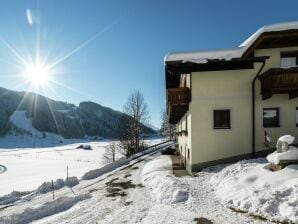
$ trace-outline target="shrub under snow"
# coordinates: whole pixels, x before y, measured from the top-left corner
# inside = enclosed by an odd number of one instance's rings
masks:
[[[142,180],[144,185],[152,191],[152,196],[154,200],[160,203],[165,204],[174,204],[187,201],[189,198],[189,186],[181,181],[181,179],[175,177],[172,173],[172,166],[171,157],[163,155],[150,161],[146,163],[142,171]]]
[[[212,176],[210,182],[215,190],[219,198],[230,207],[236,208],[250,213],[268,218],[270,220],[298,222],[298,165],[292,165],[287,167],[282,170],[275,172],[269,171],[269,165],[265,159],[257,159],[253,160],[248,160],[239,162],[228,166]]]
[[[13,203],[21,199],[25,196],[31,193],[30,191],[26,191],[22,192],[18,191],[15,191],[11,192],[11,193],[0,197],[0,205],[4,205],[8,204]]]
[[[57,179],[54,183],[54,189],[57,190],[63,188],[65,186],[72,187],[78,184],[79,184],[78,178],[76,177],[69,177],[68,180],[68,182],[63,180],[64,179]],[[50,182],[44,182],[36,189],[36,193],[46,193],[52,191],[52,183]]]

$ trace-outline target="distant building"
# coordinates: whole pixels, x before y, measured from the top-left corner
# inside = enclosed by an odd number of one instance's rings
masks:
[[[298,135],[298,22],[292,22],[271,25],[263,27],[241,44],[238,48],[216,51],[173,53],[168,54],[165,58],[165,74],[167,97],[167,111],[171,123],[176,124],[178,148],[188,171],[195,171],[210,165],[264,155],[270,151],[264,145],[264,130],[270,135],[273,147],[278,137],[285,134]]]

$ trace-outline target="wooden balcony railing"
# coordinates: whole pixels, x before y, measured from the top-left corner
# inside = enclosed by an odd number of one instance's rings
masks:
[[[290,99],[298,96],[298,67],[294,67],[292,68],[274,68],[270,69],[261,75],[259,78],[261,82],[261,89],[262,99],[264,100],[269,98],[274,94],[289,94]]]
[[[190,88],[169,88],[171,89],[167,89],[167,102],[173,105],[176,104],[188,104],[190,101]]]
[[[177,123],[183,116],[187,111],[188,110],[188,106],[191,100],[191,95],[190,88],[169,88],[171,89],[167,89],[167,112],[169,116],[170,120],[170,123]]]

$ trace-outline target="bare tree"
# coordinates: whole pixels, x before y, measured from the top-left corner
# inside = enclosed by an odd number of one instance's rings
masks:
[[[105,147],[105,151],[106,149],[104,156],[105,161],[108,163],[110,163],[115,162],[116,152],[118,148],[117,144],[115,142],[111,142],[108,146]]]
[[[169,138],[171,141],[174,137],[175,129],[175,125],[170,124],[169,122],[169,118],[166,112],[167,111],[162,111],[161,117],[162,121],[161,126],[160,133],[162,137]]]
[[[124,116],[120,124],[119,130],[120,132],[120,139],[122,146],[126,151],[126,156],[128,157],[137,152],[143,144],[142,140],[142,136],[145,126],[148,122],[149,118],[149,112],[147,103],[146,103],[143,95],[139,90],[133,92],[129,95],[126,103],[124,106],[124,113],[128,116]]]

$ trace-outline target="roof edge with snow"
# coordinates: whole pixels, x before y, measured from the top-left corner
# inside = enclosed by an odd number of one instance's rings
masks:
[[[280,23],[264,26],[259,29],[236,48],[229,49],[215,50],[205,51],[185,52],[181,52],[171,53],[167,54],[164,58],[164,63],[175,61],[180,61],[183,63],[188,62],[200,64],[204,64],[211,60],[220,60],[229,61],[233,59],[241,58],[248,55],[248,54],[252,49],[253,46],[256,42],[262,35],[266,33],[270,33],[286,31],[298,31],[298,21],[292,21],[294,22]]]

